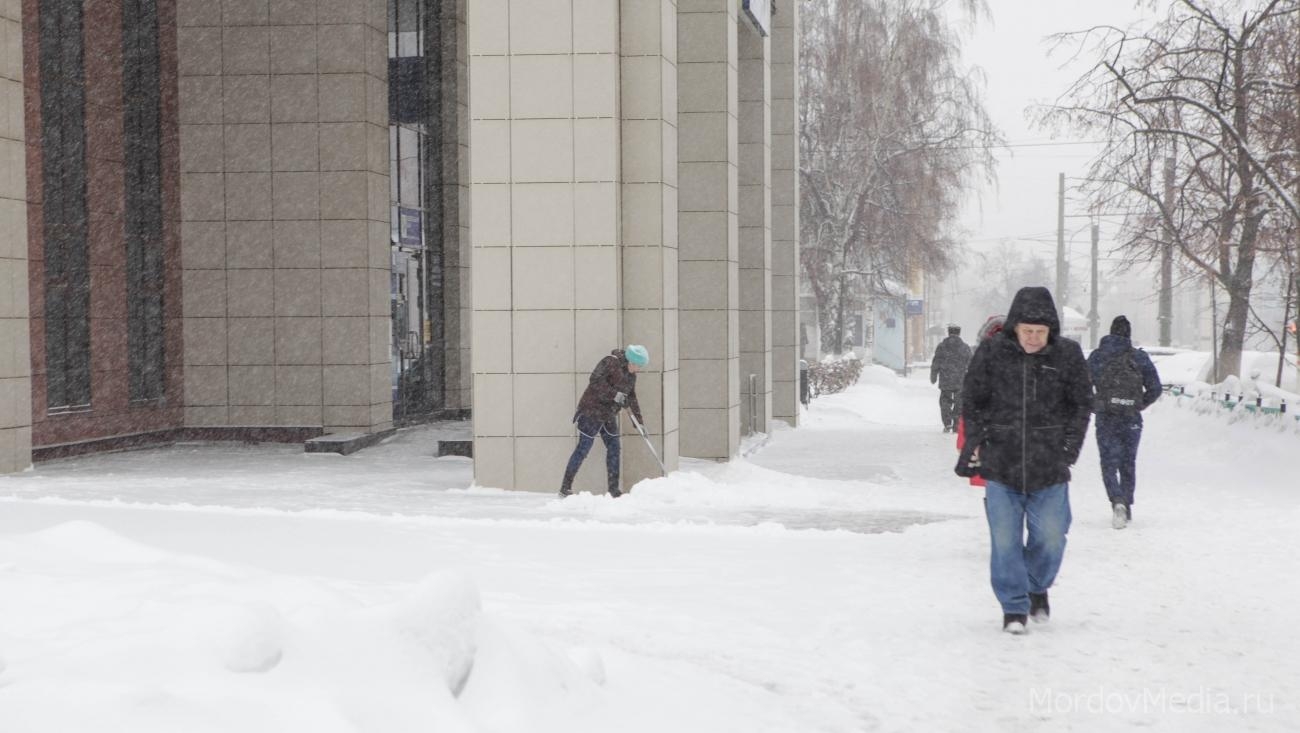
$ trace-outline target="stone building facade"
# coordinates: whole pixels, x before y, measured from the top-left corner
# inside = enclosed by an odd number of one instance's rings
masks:
[[[474,281],[475,473],[478,484],[517,489],[555,490],[574,441],[573,408],[595,363],[613,348],[634,341],[650,348],[651,364],[639,375],[638,392],[653,445],[671,471],[682,456],[724,460],[737,454],[743,433],[767,431],[773,418],[797,422],[796,362],[797,102],[797,3],[735,0],[483,0],[470,5],[469,32]],[[625,485],[659,472],[647,450],[626,447]],[[576,487],[600,491],[601,472],[579,473]]]
[[[25,0],[0,6],[0,166],[0,471],[21,470],[34,459],[176,438],[301,440],[323,434],[376,434],[421,419],[472,414],[476,483],[512,489],[553,490],[574,442],[573,408],[597,359],[623,344],[645,343],[653,357],[637,387],[653,444],[671,470],[682,455],[723,460],[737,454],[742,434],[797,420],[797,2],[789,0]],[[629,445],[624,452],[628,485],[659,470],[648,452]],[[580,473],[578,488],[598,489],[596,471]]]

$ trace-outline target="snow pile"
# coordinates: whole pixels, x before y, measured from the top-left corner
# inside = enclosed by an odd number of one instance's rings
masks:
[[[1209,352],[1161,348],[1152,348],[1149,353],[1164,385],[1186,387],[1190,391],[1198,391],[1212,378],[1213,358]],[[1288,353],[1284,364],[1280,389],[1276,384],[1278,361],[1277,352],[1244,351],[1242,355],[1241,381],[1248,385],[1259,385],[1258,390],[1266,394],[1278,390],[1290,394],[1300,393],[1300,378],[1298,374],[1296,356]]]
[[[1208,353],[1199,351],[1189,351],[1166,349],[1148,351],[1148,353],[1156,367],[1163,386],[1184,386],[1189,384],[1205,382],[1209,377],[1212,364]]]
[[[479,731],[478,721],[498,715],[489,701],[522,688],[541,691],[598,683],[600,659],[586,655],[583,668],[533,641],[513,639],[483,616],[477,587],[467,576],[449,571],[433,574],[378,603],[359,602],[345,588],[309,578],[282,576],[149,548],[89,522],[71,521],[28,535],[0,536],[0,598],[24,600],[0,605],[0,715],[6,733],[33,731],[228,732]],[[515,715],[529,715],[546,701],[515,701]]]

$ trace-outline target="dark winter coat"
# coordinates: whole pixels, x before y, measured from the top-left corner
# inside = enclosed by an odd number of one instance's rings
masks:
[[[618,412],[623,406],[615,401],[616,394],[622,392],[626,397],[625,403],[639,422],[644,424],[635,391],[636,375],[628,370],[628,362],[623,349],[616,349],[598,363],[591,373],[588,384],[578,404],[574,419],[586,417],[606,425],[615,423]],[[615,428],[609,432],[618,432]]]
[[[1091,418],[1092,388],[1088,367],[1078,343],[1060,336],[1060,326],[1051,294],[1045,287],[1022,288],[1013,300],[1003,331],[978,346],[967,371],[962,394],[963,417],[968,438],[979,446],[980,476],[1026,492],[1069,481],[1069,467],[1076,462]],[[1016,325],[1023,322],[1040,323],[1049,326],[1048,344],[1036,354],[1025,353],[1016,336]]]
[[[1143,400],[1138,410],[1144,410],[1160,398],[1163,387],[1155,366],[1146,352],[1132,346],[1131,339],[1120,335],[1111,334],[1103,337],[1098,346],[1088,357],[1087,361],[1094,384],[1098,382],[1106,366],[1113,358],[1121,358],[1127,353],[1131,352],[1143,379]],[[1142,419],[1140,414],[1133,414],[1129,422],[1141,423]]]
[[[937,382],[940,390],[960,390],[972,353],[971,348],[957,335],[949,335],[937,347],[932,360],[930,378],[932,384]]]

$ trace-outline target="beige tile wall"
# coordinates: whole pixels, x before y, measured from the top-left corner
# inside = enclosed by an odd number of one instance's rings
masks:
[[[771,56],[771,139],[772,301],[772,418],[796,426],[799,420],[798,384],[799,334],[799,261],[798,242],[799,220],[797,124],[799,91],[798,76],[799,45],[798,41],[799,3],[795,0],[779,0],[770,40]]]
[[[6,3],[0,9],[0,165],[0,473],[20,471],[31,465],[31,436],[32,428],[27,239],[26,176],[24,132],[21,14],[19,3]]]
[[[639,378],[638,395],[657,444],[676,465],[675,419],[663,420],[664,406],[676,402],[676,256],[675,3],[668,0],[477,0],[469,4],[468,28],[471,132],[472,337],[475,479],[480,485],[555,492],[577,435],[570,419],[592,369],[605,354],[629,341],[644,343],[651,350],[652,364]],[[574,485],[577,490],[604,491],[604,448],[597,444]],[[625,441],[625,485],[650,475],[652,462],[642,446]]]
[[[731,0],[682,0],[678,3],[677,82],[678,129],[679,337],[679,412],[682,455],[723,460],[733,457],[739,449],[740,405],[738,140],[738,2]]]
[[[620,19],[621,60],[619,65],[621,122],[622,331],[626,341],[644,344],[652,355],[651,364],[638,376],[637,392],[652,444],[669,471],[677,469],[679,446],[678,219],[677,0],[622,0]],[[624,445],[624,488],[643,477],[660,475],[660,466],[629,423],[625,422]]]
[[[376,431],[391,427],[389,360],[389,285],[386,3],[382,0],[335,0],[321,3],[262,0],[221,4],[200,0],[178,0],[178,19],[186,423],[207,426],[321,426],[328,432]]]
[[[769,41],[746,16],[738,25],[738,157],[740,326],[741,428],[744,432],[768,433],[772,396],[772,286],[771,251],[770,46]]]

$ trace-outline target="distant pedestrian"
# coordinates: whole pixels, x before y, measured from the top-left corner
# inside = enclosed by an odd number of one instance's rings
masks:
[[[620,465],[621,449],[620,442],[619,411],[624,408],[631,410],[638,423],[644,425],[635,391],[637,371],[649,363],[649,354],[644,346],[634,344],[622,349],[615,349],[598,363],[591,373],[588,385],[579,401],[573,420],[577,425],[579,435],[578,442],[568,462],[559,493],[562,498],[571,495],[573,480],[591,448],[597,435],[601,437],[606,449],[607,491],[611,497],[620,497]]]
[[[1051,293],[1044,287],[1026,287],[1016,293],[1007,315],[1004,331],[977,348],[966,375],[962,397],[962,414],[979,476],[986,480],[986,512],[991,538],[990,574],[992,587],[1003,611],[1003,631],[1024,634],[1029,616],[1041,622],[1049,618],[1048,591],[1060,569],[1071,519],[1068,491],[1070,467],[1078,458],[1091,416],[1092,388],[1088,369],[1079,344],[1061,336],[1059,319]]]
[[[986,485],[985,480],[977,473],[978,466],[971,466],[970,461],[976,444],[971,443],[972,451],[968,452],[964,450],[967,444],[965,422],[959,413],[957,423],[957,436],[956,447],[959,453],[959,462],[963,467],[961,472],[968,477],[971,485],[982,488]],[[977,333],[977,348],[983,345],[1003,330],[1005,316],[996,315],[989,318]],[[956,405],[960,408],[960,402]]]
[[[1136,481],[1136,458],[1143,428],[1142,411],[1160,398],[1162,386],[1157,370],[1146,352],[1133,346],[1131,340],[1131,324],[1123,314],[1113,320],[1109,332],[1087,359],[1095,389],[1096,437],[1099,451],[1102,475],[1112,512],[1112,528],[1123,529],[1131,521]]]
[[[948,336],[937,346],[931,362],[930,380],[933,385],[937,382],[940,392],[939,403],[944,432],[955,432],[957,427],[956,422],[961,403],[960,394],[967,367],[971,359],[971,348],[960,337],[960,326],[949,325],[947,329]]]

